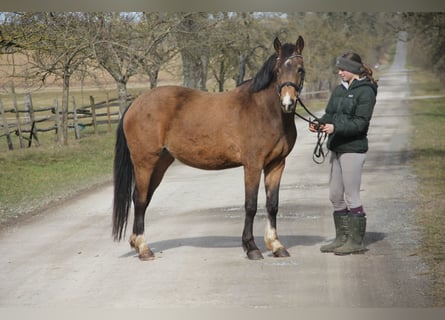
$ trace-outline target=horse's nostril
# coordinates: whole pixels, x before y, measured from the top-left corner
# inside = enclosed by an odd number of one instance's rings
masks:
[[[294,110],[295,106],[295,102],[292,100],[291,100],[286,103],[285,104],[282,100],[281,104],[283,111],[283,112],[288,113],[292,113]]]
[[[281,104],[283,107],[287,107],[291,108],[294,104],[295,106],[295,101],[291,99],[290,100],[282,101]]]

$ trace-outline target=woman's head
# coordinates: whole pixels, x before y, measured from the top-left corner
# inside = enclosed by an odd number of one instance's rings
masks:
[[[339,70],[339,73],[343,80],[349,82],[353,79],[358,78],[366,77],[372,82],[377,85],[376,81],[372,77],[373,72],[371,68],[367,65],[363,63],[361,57],[357,53],[353,52],[348,52],[338,57],[336,61],[336,65]]]
[[[357,54],[353,52],[348,52],[337,58],[336,63],[337,68],[341,70],[345,70],[349,72],[357,75],[361,75],[363,73],[364,69],[362,61],[360,56]]]

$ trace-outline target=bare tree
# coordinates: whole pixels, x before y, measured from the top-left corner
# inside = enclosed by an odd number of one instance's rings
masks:
[[[57,143],[65,145],[68,143],[68,102],[70,86],[70,80],[73,74],[86,63],[90,57],[89,46],[85,38],[85,29],[81,17],[77,13],[63,12],[46,12],[42,13],[21,13],[16,15],[14,23],[14,31],[22,52],[28,55],[30,67],[28,74],[39,79],[43,84],[51,74],[62,81],[62,119],[61,124],[62,132],[58,135],[59,139]]]
[[[186,87],[196,88],[207,91],[206,84],[210,52],[210,48],[207,42],[211,33],[211,25],[215,23],[210,18],[209,14],[204,12],[198,12],[194,13],[182,13],[178,14],[179,23],[176,35],[176,41],[181,55],[183,68],[183,85]]]
[[[437,75],[442,83],[445,83],[445,12],[417,12],[415,13],[404,13],[403,18],[404,26],[409,35],[409,48],[413,53],[411,59],[414,64],[421,67],[429,69]]]
[[[211,58],[209,67],[218,84],[218,91],[224,91],[226,81],[233,80],[237,86],[244,81],[247,77],[252,77],[264,61],[271,53],[270,49],[273,38],[279,33],[280,27],[280,23],[275,23],[269,24],[267,19],[260,17],[255,17],[255,13],[241,12],[222,12],[213,16],[213,19],[218,21],[210,38]]]
[[[137,14],[113,13],[84,13],[88,22],[89,34],[89,39],[94,57],[99,65],[111,75],[117,86],[121,113],[124,112],[127,106],[127,84],[130,78],[138,73],[139,61],[138,50],[139,44],[135,30],[135,26],[138,22],[137,18]]]
[[[174,56],[178,54],[178,50],[173,35],[178,26],[179,22],[176,16],[173,14],[158,12],[145,12],[142,13],[138,27],[140,46],[139,58],[140,68],[142,72],[148,75],[150,83],[150,88],[155,88],[157,84],[159,72],[162,66],[171,60]]]

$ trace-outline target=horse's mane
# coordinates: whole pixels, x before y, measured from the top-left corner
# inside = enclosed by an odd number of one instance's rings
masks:
[[[278,56],[277,53],[275,53],[269,57],[257,73],[253,79],[253,83],[251,89],[253,93],[258,92],[268,87],[270,83],[276,80],[276,64]],[[280,56],[281,61],[285,61],[287,57],[290,57],[294,53],[295,49],[295,45],[287,43],[282,46],[281,51],[281,58]]]
[[[257,73],[253,79],[253,83],[251,88],[252,92],[256,93],[268,87],[271,82],[276,79],[276,74],[275,65],[276,67],[277,54],[275,53],[268,58],[261,68]]]

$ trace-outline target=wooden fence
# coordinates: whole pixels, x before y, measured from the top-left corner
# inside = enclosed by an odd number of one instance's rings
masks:
[[[19,143],[21,148],[29,147],[33,144],[39,147],[39,132],[55,131],[56,135],[62,134],[61,127],[61,118],[62,114],[59,109],[58,100],[54,99],[54,106],[34,108],[31,94],[26,94],[24,101],[24,109],[19,109],[15,100],[13,102],[13,107],[9,109],[4,108],[0,98],[0,111],[1,115],[0,124],[0,137],[6,137],[9,150],[14,150],[13,141],[11,137],[14,133],[19,139]],[[94,127],[94,133],[98,133],[98,126],[107,126],[109,131],[111,131],[111,124],[119,121],[120,117],[118,99],[106,99],[105,101],[95,102],[93,97],[90,95],[90,104],[77,108],[75,98],[71,96],[71,102],[72,110],[68,114],[68,127],[73,130],[76,139],[81,139],[81,130],[86,127]],[[309,99],[321,96],[328,97],[329,90],[320,90],[322,91],[304,92],[303,97]],[[130,104],[134,97],[128,95],[127,103]],[[61,141],[59,135],[57,141]]]
[[[0,130],[0,137],[6,137],[9,150],[14,150],[12,135],[15,134],[19,139],[20,148],[29,147],[33,144],[39,147],[39,132],[44,132],[55,131],[56,136],[61,134],[62,117],[62,113],[59,107],[58,100],[54,99],[54,106],[36,108],[33,104],[31,94],[26,94],[24,98],[24,109],[19,109],[15,100],[13,102],[13,107],[9,109],[4,108],[1,98],[0,101],[0,111],[1,115]],[[81,130],[86,127],[94,127],[94,133],[98,133],[98,126],[106,125],[108,130],[111,131],[111,124],[119,122],[120,116],[118,99],[106,99],[105,101],[95,102],[93,97],[90,95],[90,104],[86,106],[77,107],[74,97],[71,97],[71,111],[68,112],[68,127],[73,130],[76,139],[81,139]],[[129,96],[126,101],[129,103],[135,98]]]

